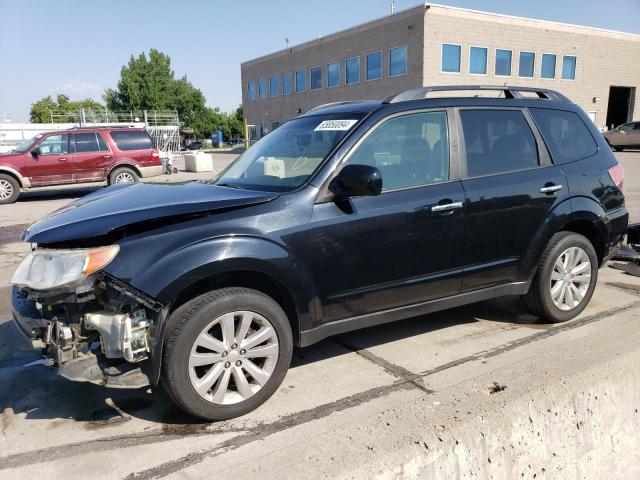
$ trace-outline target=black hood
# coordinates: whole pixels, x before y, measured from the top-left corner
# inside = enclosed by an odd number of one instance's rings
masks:
[[[187,184],[153,184],[135,183],[115,185],[92,193],[54,212],[31,225],[21,236],[24,241],[39,243],[53,243],[87,239],[107,234],[120,227],[152,220],[195,213],[200,213],[267,202],[278,197],[278,193],[249,191],[216,186],[204,183],[192,182]]]

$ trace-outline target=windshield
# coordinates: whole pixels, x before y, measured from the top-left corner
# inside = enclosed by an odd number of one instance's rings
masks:
[[[339,114],[297,118],[286,123],[264,137],[246,151],[225,170],[214,184],[254,190],[277,191],[289,191],[300,187],[314,172],[335,147],[358,122],[362,118],[363,114]]]
[[[18,153],[22,153],[28,150],[30,146],[34,144],[38,139],[43,138],[41,134],[35,136],[28,140],[23,141],[18,147],[13,150],[14,152]]]

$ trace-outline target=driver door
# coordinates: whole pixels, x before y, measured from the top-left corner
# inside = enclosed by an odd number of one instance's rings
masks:
[[[40,186],[64,184],[73,182],[73,175],[72,156],[69,150],[69,135],[65,133],[59,134],[54,133],[46,136],[37,144],[31,149],[31,154],[25,161],[24,168],[25,176],[29,178],[32,186]],[[39,149],[39,153],[33,152],[37,148]]]

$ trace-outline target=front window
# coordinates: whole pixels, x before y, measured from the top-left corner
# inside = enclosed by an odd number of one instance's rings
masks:
[[[442,64],[441,66],[442,72],[451,73],[460,73],[461,45],[449,44],[442,44]]]
[[[366,55],[366,80],[376,80],[382,78],[382,52],[376,52]]]
[[[334,87],[340,85],[340,62],[336,62],[328,65],[328,87]]]
[[[564,56],[563,59],[562,78],[566,80],[575,80],[576,62],[576,56]]]
[[[68,154],[68,134],[53,134],[45,138],[38,146],[40,150],[40,155],[51,155]]]
[[[344,137],[351,131],[361,118],[362,114],[336,114],[296,118],[286,123],[261,139],[246,151],[224,171],[215,183],[219,185],[252,190],[273,191],[283,192],[293,190],[304,184]]]
[[[277,97],[279,94],[279,80],[277,76],[271,76],[270,79],[270,95],[273,97]]]
[[[519,73],[520,77],[532,78],[534,75],[535,57],[535,53],[531,52],[520,52]]]
[[[18,153],[23,153],[27,151],[35,142],[42,138],[42,134],[39,134],[29,139],[22,142],[18,147],[13,150],[13,152]]]
[[[260,99],[266,99],[267,97],[267,79],[265,78],[266,79],[261,79],[259,82],[259,95]]]
[[[285,95],[291,95],[292,91],[292,74],[289,72],[283,75],[282,80],[282,94]]]
[[[543,54],[542,58],[541,69],[541,77],[547,79],[551,79],[555,78],[556,60],[556,55],[552,54]]]
[[[469,70],[471,74],[485,75],[487,72],[487,48],[481,47],[470,47],[470,59]]]

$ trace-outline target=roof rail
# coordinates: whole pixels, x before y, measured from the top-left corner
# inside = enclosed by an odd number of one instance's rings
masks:
[[[75,126],[68,129],[70,130],[97,129],[103,129],[126,128],[139,128],[134,125],[130,124],[115,124],[113,125],[88,126]]]
[[[307,113],[326,108],[333,106],[335,106],[347,104],[357,103],[359,102],[353,101],[341,101],[337,102],[332,102],[320,105],[315,107],[311,109],[306,112]]]
[[[529,87],[482,85],[457,85],[453,86],[450,85],[446,86],[432,86],[413,89],[405,91],[387,98],[382,102],[387,104],[415,100],[425,99],[429,93],[434,92],[459,91],[498,91],[503,92],[506,98],[525,98],[520,92],[531,92],[537,94],[538,98],[567,102],[568,98],[556,91],[548,89]]]

